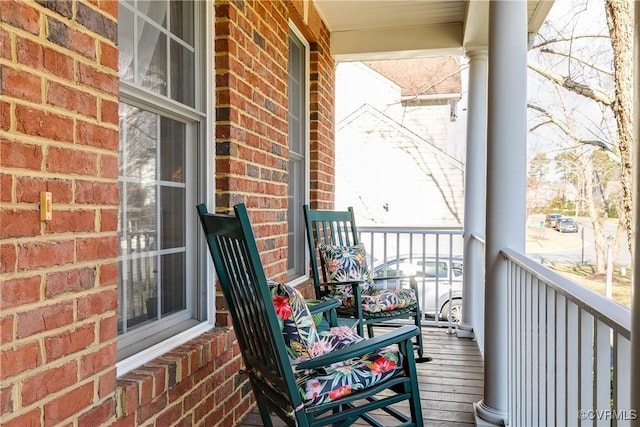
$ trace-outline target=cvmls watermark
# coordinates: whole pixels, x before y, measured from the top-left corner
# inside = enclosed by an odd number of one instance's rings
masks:
[[[595,410],[592,409],[588,410],[579,410],[577,413],[579,420],[598,420],[602,421],[619,420],[634,420],[638,419],[638,413],[635,409],[633,410],[607,410],[609,409]]]

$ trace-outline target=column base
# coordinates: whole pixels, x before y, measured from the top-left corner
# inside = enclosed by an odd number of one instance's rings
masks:
[[[472,326],[471,325],[463,324],[458,324],[456,333],[458,338],[469,338],[474,339],[475,337]]]
[[[506,422],[507,414],[486,405],[482,399],[481,401],[473,404],[475,423],[476,426],[481,426],[485,427],[494,426],[505,426]]]

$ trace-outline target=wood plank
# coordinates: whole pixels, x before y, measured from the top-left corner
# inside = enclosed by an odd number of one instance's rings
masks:
[[[434,358],[431,362],[417,364],[418,379],[425,426],[434,427],[449,427],[453,426],[470,427],[474,425],[473,404],[481,400],[483,396],[484,378],[484,369],[482,357],[474,340],[458,338],[446,333],[447,328],[423,327],[423,337],[426,354]],[[263,425],[256,408],[243,420],[239,427],[254,427]],[[386,425],[392,426],[398,424],[395,419],[385,414],[378,417]],[[281,427],[287,425],[274,417],[274,427]],[[369,425],[360,420],[353,425],[358,427]],[[395,406],[407,409],[408,404],[404,402]],[[376,328],[376,334],[383,333],[386,328]]]

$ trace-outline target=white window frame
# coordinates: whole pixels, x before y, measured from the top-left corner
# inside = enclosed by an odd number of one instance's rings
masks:
[[[179,104],[186,118],[191,118],[200,123],[201,128],[196,130],[201,141],[202,155],[197,155],[198,183],[196,198],[202,198],[212,212],[215,208],[215,189],[213,184],[215,177],[215,163],[207,160],[215,157],[214,135],[215,131],[213,118],[215,109],[213,64],[214,36],[215,9],[211,3],[204,3],[204,18],[201,22],[205,29],[197,29],[194,42],[203,48],[204,65],[200,63],[200,59],[196,57],[196,75],[201,77],[198,81],[204,81],[204,90],[196,91],[196,105],[202,105],[202,111],[191,109],[183,104]],[[215,318],[215,292],[209,284],[215,283],[215,271],[199,227],[186,231],[197,235],[197,264],[205,267],[198,268],[204,277],[195,278],[200,281],[200,293],[206,289],[206,320],[117,362],[116,367],[116,376],[121,376],[134,369],[197,337],[214,328]],[[145,101],[148,97],[145,89],[121,82],[121,101],[153,111],[158,111],[158,107],[152,102]],[[186,210],[187,219],[191,212],[196,217],[195,203],[192,211]],[[171,104],[176,102],[166,97],[165,103]],[[198,102],[198,96],[203,96]],[[194,6],[200,3],[196,1]]]
[[[305,282],[309,277],[309,263],[310,261],[308,248],[306,242],[306,236],[304,220],[302,216],[302,205],[309,203],[310,185],[310,44],[294,23],[290,19],[289,24],[289,28],[292,32],[304,46],[305,56],[304,85],[305,95],[304,116],[306,120],[304,124],[305,144],[305,153],[304,200],[296,206],[296,211],[302,219],[299,232],[303,234],[303,238],[305,242],[303,246],[304,259],[303,264],[303,271],[302,275],[289,281],[288,284],[293,286]]]

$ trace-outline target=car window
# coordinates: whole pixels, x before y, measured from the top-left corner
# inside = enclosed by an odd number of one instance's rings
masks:
[[[447,266],[446,262],[424,261],[419,261],[417,267],[417,273],[422,276],[427,277],[447,277]]]

